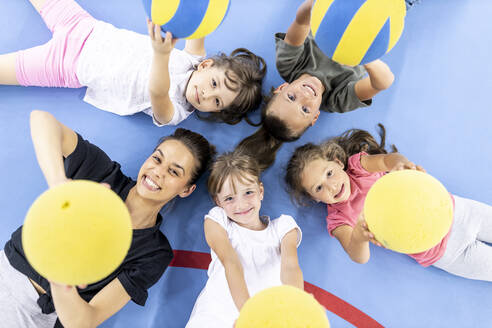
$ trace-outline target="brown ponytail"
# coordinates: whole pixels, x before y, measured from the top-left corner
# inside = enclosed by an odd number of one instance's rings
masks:
[[[269,95],[265,96],[263,102],[261,120],[260,124],[250,124],[254,126],[261,126],[255,133],[241,141],[236,148],[236,149],[248,154],[256,159],[262,172],[271,166],[274,162],[276,158],[276,154],[278,150],[284,142],[291,142],[299,139],[302,134],[297,135],[292,133],[285,123],[278,118],[272,115],[266,115],[269,105],[272,103],[276,96],[273,92],[274,89],[272,88]]]
[[[275,160],[277,152],[283,142],[277,139],[268,133],[268,132],[263,125],[255,133],[241,141],[236,148],[236,152],[237,151],[247,154],[252,157],[256,159],[259,167],[262,172],[272,165]]]

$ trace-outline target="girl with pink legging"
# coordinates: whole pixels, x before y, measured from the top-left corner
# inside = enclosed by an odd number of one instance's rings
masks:
[[[235,125],[250,111],[260,106],[262,80],[266,72],[265,61],[245,48],[236,49],[228,56],[221,54],[205,59],[204,38],[186,41],[184,50],[173,49],[176,42],[169,31],[163,38],[159,26],[147,21],[149,36],[114,27],[110,24],[94,18],[83,9],[73,0],[30,0],[53,34],[52,39],[42,45],[13,53],[0,55],[0,84],[31,86],[78,88],[87,86],[84,100],[98,108],[121,115],[129,115],[142,111],[151,116],[156,126],[175,125],[187,118],[195,110],[207,113],[206,118]]]

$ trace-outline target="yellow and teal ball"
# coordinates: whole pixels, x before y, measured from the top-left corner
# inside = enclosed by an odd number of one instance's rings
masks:
[[[330,324],[327,318],[325,309],[319,304],[313,296],[300,289],[286,285],[266,289],[256,294],[245,303],[236,322],[235,328],[329,328]]]
[[[339,63],[352,66],[366,63],[376,60],[392,49],[397,42],[403,30],[406,9],[404,0],[316,0],[312,10],[311,29],[319,48],[328,56]]]
[[[144,7],[148,15],[154,23],[160,25],[163,31],[169,31],[177,38],[196,39],[204,37],[212,32],[218,27],[225,17],[228,11],[230,0],[143,0]]]
[[[130,216],[126,206],[119,196],[109,189],[95,182],[76,180],[54,187],[41,194],[32,205],[27,213],[22,231],[22,244],[27,260],[38,273],[49,280],[68,285],[81,285],[96,282],[111,274],[123,261],[131,244],[132,234],[132,228]]]
[[[408,254],[423,252],[437,245],[449,231],[453,220],[453,205],[451,197],[445,188],[438,180],[426,173],[413,170],[403,170],[387,174],[374,183],[367,195],[364,205],[364,214],[369,230],[374,234],[376,239],[386,247],[395,251]]]

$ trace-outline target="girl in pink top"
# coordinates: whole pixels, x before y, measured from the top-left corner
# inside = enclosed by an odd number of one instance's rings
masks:
[[[368,229],[362,213],[365,198],[372,184],[389,171],[408,169],[424,171],[423,168],[411,162],[404,156],[396,152],[395,146],[390,154],[384,149],[385,137],[385,128],[381,125],[381,140],[379,144],[368,132],[361,130],[350,130],[319,145],[309,143],[296,149],[288,164],[285,179],[292,195],[298,203],[304,204],[309,200],[326,203],[328,211],[327,219],[327,228],[330,234],[337,238],[352,260],[359,263],[366,263],[370,256],[369,242],[382,246]],[[452,195],[454,206],[453,224],[447,235],[436,245],[423,253],[408,254],[424,267],[433,265],[449,272],[466,278],[492,281],[492,247],[485,243],[492,243],[492,207],[482,203]]]

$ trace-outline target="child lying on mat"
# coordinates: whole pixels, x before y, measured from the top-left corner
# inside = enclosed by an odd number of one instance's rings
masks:
[[[212,261],[208,269],[208,282],[198,297],[186,327],[232,327],[239,314],[240,310],[249,297],[268,287],[284,284],[288,284],[303,289],[303,276],[298,263],[297,248],[301,240],[301,231],[291,216],[283,215],[274,220],[259,214],[264,191],[260,178],[260,170],[254,158],[237,152],[221,155],[214,164],[208,182],[209,192],[217,205],[205,216],[204,227],[207,242],[211,248]]]
[[[117,28],[110,24],[93,18],[73,0],[30,0],[53,34],[52,39],[43,45],[14,53],[0,55],[0,84],[31,86],[78,88],[87,86],[84,100],[98,108],[120,115],[129,115],[142,111],[151,116],[156,126],[175,125],[187,118],[195,110],[209,113],[208,119],[236,125],[248,112],[257,108],[261,101],[261,87],[266,68],[265,61],[246,49],[235,49],[229,57],[224,54],[205,59],[204,39],[187,40],[183,51],[174,49],[175,40],[169,32],[164,39],[161,35],[160,27],[148,21],[148,36]]]
[[[275,161],[275,154],[283,142],[291,142],[299,139],[308,128],[314,125],[318,118],[321,111],[344,113],[363,107],[370,106],[375,95],[391,86],[395,77],[389,68],[383,61],[378,60],[362,65],[358,65],[353,67],[337,63],[323,53],[316,43],[311,33],[311,12],[314,0],[305,0],[299,7],[295,18],[289,27],[286,33],[275,33],[276,57],[276,65],[279,73],[286,82],[273,89],[262,109],[262,127],[252,135],[243,140],[243,146],[251,152],[258,160],[262,169],[268,168]]]
[[[370,187],[387,172],[396,170],[409,169],[423,171],[423,168],[411,162],[404,156],[398,153],[387,154],[384,148],[385,138],[384,128],[381,124],[383,138],[379,144],[368,132],[361,130],[350,130],[341,135],[318,145],[310,143],[297,148],[288,163],[285,179],[292,195],[300,204],[309,199],[327,204],[328,213],[326,219],[328,232],[336,238],[353,261],[366,264],[370,257],[369,241],[381,246],[369,229],[362,214],[365,199]],[[438,244],[422,253],[408,254],[424,267],[432,265],[456,275],[471,279],[492,281],[492,247],[486,243],[492,243],[492,206],[454,195],[450,195],[454,204],[453,222],[450,230]]]

